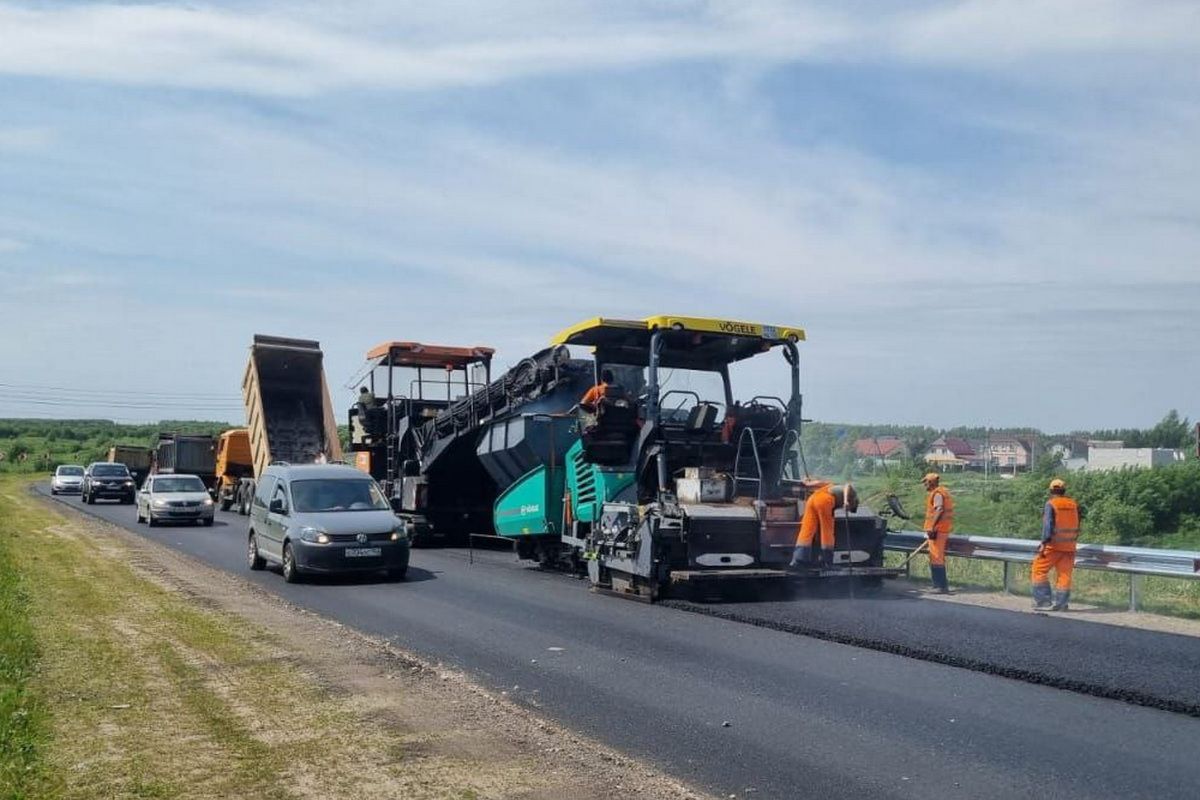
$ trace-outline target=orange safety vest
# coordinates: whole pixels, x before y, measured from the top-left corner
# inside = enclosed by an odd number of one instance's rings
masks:
[[[1069,551],[1075,551],[1079,532],[1079,511],[1077,502],[1066,496],[1057,495],[1052,497],[1047,501],[1054,511],[1054,526],[1049,542],[1056,550]]]
[[[954,502],[946,487],[938,486],[927,493],[925,521],[924,530],[931,530],[939,534],[948,534],[953,530],[954,510]],[[936,512],[934,501],[936,495],[940,495],[943,499],[943,506],[942,513],[936,524],[933,523]]]
[[[595,385],[588,390],[580,401],[580,405],[586,406],[590,406],[594,405],[607,396],[608,384],[602,382]]]

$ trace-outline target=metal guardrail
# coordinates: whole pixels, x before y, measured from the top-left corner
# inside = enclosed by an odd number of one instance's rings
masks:
[[[1077,548],[1075,568],[1129,574],[1130,610],[1137,610],[1141,578],[1147,575],[1172,578],[1200,580],[1200,552],[1091,544],[1080,543]],[[975,536],[960,536],[952,534],[947,543],[946,556],[999,561],[1003,563],[1004,591],[1010,591],[1010,565],[1031,563],[1040,544],[1038,540]],[[885,549],[908,553],[918,547],[926,538],[920,531],[897,531],[888,533],[885,540]]]

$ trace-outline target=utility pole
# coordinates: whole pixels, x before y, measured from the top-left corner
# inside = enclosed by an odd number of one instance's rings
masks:
[[[985,429],[984,455],[985,477],[985,483],[990,479],[990,463],[991,459],[990,442],[990,426],[986,426]]]

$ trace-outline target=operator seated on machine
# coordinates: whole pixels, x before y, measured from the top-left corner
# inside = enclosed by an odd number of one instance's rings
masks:
[[[378,401],[368,387],[362,386],[359,391],[356,406],[357,417],[364,431],[370,434],[380,434],[376,421],[372,416],[372,412],[378,407]]]
[[[601,407],[607,404],[624,401],[628,404],[633,404],[633,398],[625,389],[616,383],[613,372],[606,368],[601,371],[601,381],[589,389],[580,400],[579,405],[584,421],[584,428],[593,428],[598,424],[601,413]]]

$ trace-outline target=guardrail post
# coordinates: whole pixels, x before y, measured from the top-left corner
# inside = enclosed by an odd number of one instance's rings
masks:
[[[1010,562],[1006,561],[1002,562],[1003,572],[1003,589],[1004,593],[1009,594],[1011,593],[1010,578]]]
[[[1138,603],[1142,579],[1141,575],[1130,573],[1129,578],[1129,610],[1135,613],[1138,609]]]

